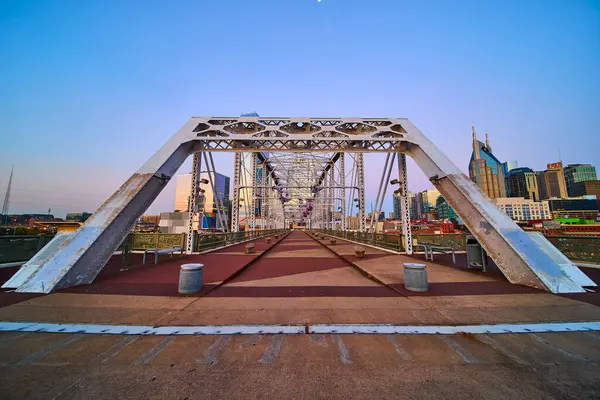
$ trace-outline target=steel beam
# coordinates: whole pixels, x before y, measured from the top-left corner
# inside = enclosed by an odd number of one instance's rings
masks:
[[[239,195],[240,181],[241,165],[242,161],[241,159],[242,155],[240,152],[236,152],[234,156],[234,177],[233,188],[232,213],[232,217],[231,232],[239,232],[239,219],[240,199]]]
[[[358,206],[359,232],[366,232],[366,216],[365,193],[364,170],[364,162],[363,153],[357,153],[355,159],[355,165],[357,178],[358,194]]]
[[[258,158],[256,151],[251,154],[252,159],[251,160],[252,169],[251,174],[252,187],[250,190],[251,196],[251,200],[250,221],[251,227],[249,227],[249,230],[256,230],[256,217],[257,201],[258,189],[255,187],[258,185],[257,178],[258,177],[257,172],[258,161],[257,156]]]
[[[336,184],[335,179],[335,170],[333,162],[329,172],[329,205],[328,207],[329,213],[328,215],[329,229],[333,230],[335,227],[335,211],[336,213],[335,204],[335,190],[334,188]]]
[[[347,228],[347,221],[346,198],[346,194],[344,188],[346,184],[345,167],[345,154],[340,152],[339,165],[340,180],[339,184],[343,187],[340,189],[341,199],[341,209],[342,207],[341,216],[341,230],[346,232]]]
[[[198,221],[198,203],[200,184],[200,175],[202,159],[202,152],[195,152],[193,156],[192,172],[191,193],[189,203],[189,207],[188,230],[186,240],[186,254],[193,254],[196,232],[194,229],[194,224],[197,219]]]
[[[411,227],[410,222],[410,208],[408,194],[407,174],[406,163],[406,157],[403,153],[398,153],[398,171],[400,186],[399,185],[400,195],[401,217],[402,229],[402,233],[404,240],[404,248],[407,255],[411,255],[413,252]]]

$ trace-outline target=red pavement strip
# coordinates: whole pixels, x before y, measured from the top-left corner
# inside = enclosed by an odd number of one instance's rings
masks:
[[[353,255],[338,255],[332,247],[308,235],[305,245],[289,247],[285,242],[281,242],[287,235],[267,245],[264,237],[253,241],[256,245],[256,254],[223,254],[243,251],[246,242],[200,255],[163,257],[158,264],[142,264],[142,254],[131,254],[130,263],[132,264],[127,271],[120,271],[122,263],[121,256],[113,256],[93,284],[67,289],[63,292],[80,293],[166,296],[183,296],[177,292],[180,265],[184,263],[201,263],[205,264],[204,275],[205,287],[201,292],[184,296],[201,297],[228,282],[234,281],[254,280],[259,275],[264,275],[263,279],[270,277],[291,275],[316,270],[315,263],[306,262],[306,258],[287,258],[283,268],[273,268],[274,260],[260,258],[278,244],[282,251],[288,247],[292,250],[310,249],[315,247],[314,241],[338,256],[317,270],[340,268],[346,265],[352,266],[369,278],[380,283],[383,283],[353,262],[357,260]],[[366,287],[360,292],[348,288],[329,286],[297,287],[265,287],[261,288],[224,286],[210,296],[224,297],[265,297],[344,296],[387,297],[391,295],[382,288]],[[402,285],[382,285],[404,296],[427,296],[530,293],[539,292],[535,289],[509,283],[494,265],[491,265],[487,274],[497,279],[495,281],[474,283],[468,282],[431,283],[429,293],[408,292]],[[22,302],[43,295],[32,293],[15,293],[0,289],[0,307]],[[600,306],[600,292],[598,293],[566,294],[562,296]],[[464,255],[458,254],[456,265],[452,264],[449,257],[437,256],[435,262],[451,268],[462,268]],[[19,269],[17,268],[0,269],[0,282],[6,281]],[[581,269],[596,282],[600,284],[600,270],[586,269]],[[367,254],[365,258],[375,258],[388,256],[388,254]],[[262,261],[255,268],[247,269],[259,259]],[[338,238],[338,244],[349,243]],[[423,255],[414,255],[417,259]]]
[[[311,250],[318,250],[320,246],[301,231],[294,231],[284,242],[270,252],[270,257],[262,258],[227,283],[238,283],[265,280],[273,278],[282,277],[339,269],[346,269],[351,267],[343,258],[334,253],[330,258],[301,256],[278,258],[276,253],[284,253],[288,251]],[[384,284],[376,280],[381,286],[366,285],[348,286],[316,285],[314,281],[310,286],[299,285],[287,286],[262,285],[258,286],[238,286],[224,285],[210,293],[209,297],[320,297],[324,296],[333,297],[398,297],[399,295]]]
[[[194,297],[201,297],[237,276],[285,238],[287,234],[267,245],[265,237],[199,255],[164,257],[159,260],[159,264],[142,264],[142,254],[135,253],[130,255],[130,265],[126,271],[121,271],[122,259],[120,255],[113,256],[92,284],[65,289],[59,292],[106,294]],[[204,264],[204,289],[198,293],[183,295],[178,293],[178,287],[180,266],[185,263],[199,263]],[[0,293],[0,308],[44,295],[35,293],[14,293],[3,289]],[[1,272],[0,282],[6,282],[19,268]],[[255,243],[255,253],[247,255],[242,253],[248,243]],[[225,254],[238,252],[241,254]]]
[[[403,285],[385,285],[406,296],[446,296],[469,295],[502,294],[541,293],[545,291],[510,283],[495,264],[488,257],[487,273],[472,270],[468,272],[475,274],[484,274],[495,279],[495,281],[485,282],[464,282],[430,283],[428,292],[420,293],[406,290]],[[379,280],[355,263],[359,259],[354,255],[340,255],[335,252],[335,246],[342,244],[356,244],[336,237],[338,245],[330,246],[328,237],[324,242],[308,235],[314,240],[343,259],[358,270],[372,278]],[[593,288],[594,292],[566,294],[557,294],[560,296],[587,303],[600,306],[600,289]],[[451,268],[465,270],[466,260],[466,254],[456,254],[456,264],[453,263],[450,255],[439,255],[435,254],[435,263]],[[579,268],[595,282],[600,285],[600,269],[586,268]],[[363,259],[371,259],[385,257],[396,253],[380,254],[371,254],[367,253]],[[414,254],[409,257],[424,261],[424,254]],[[368,245],[361,245],[368,248]]]

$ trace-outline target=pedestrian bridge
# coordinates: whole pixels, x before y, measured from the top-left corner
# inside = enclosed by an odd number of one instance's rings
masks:
[[[74,294],[83,308],[88,295],[145,296],[161,297],[169,296],[185,303],[192,299],[201,299],[208,307],[194,324],[231,323],[243,324],[268,323],[289,324],[302,322],[321,323],[331,322],[348,323],[428,323],[441,324],[503,322],[539,322],[559,320],[564,316],[562,309],[553,307],[560,303],[571,304],[568,299],[543,294],[542,290],[510,283],[490,259],[487,272],[466,269],[465,253],[458,253],[454,264],[450,255],[435,255],[435,262],[425,261],[423,254],[408,255],[362,244],[366,251],[364,258],[357,258],[354,250],[356,243],[315,232],[293,231],[272,231],[270,235],[259,237],[198,254],[165,256],[156,264],[142,264],[143,252],[131,252],[125,269],[121,254],[115,254],[93,283],[57,291],[63,296]],[[199,293],[183,296],[178,293],[179,268],[182,263],[204,263],[204,287]],[[425,293],[410,292],[405,288],[402,263],[421,262],[426,264],[430,290]],[[495,321],[496,303],[499,298],[519,312],[507,319],[498,315]],[[449,302],[470,311],[460,317],[425,309],[443,308]],[[4,304],[17,303],[34,295],[4,290],[1,294]],[[38,314],[19,314],[21,320],[37,321],[52,317],[52,308],[45,308]],[[600,304],[599,294],[592,292],[568,295],[585,303]],[[520,306],[530,298],[547,299],[539,303],[540,308],[529,309],[525,316]],[[244,248],[249,243],[255,243],[254,253],[246,255]],[[584,269],[591,278],[598,278],[597,270]],[[84,318],[78,322],[89,321],[83,312],[68,318]],[[580,308],[596,313],[596,308],[582,303]],[[107,314],[100,322],[116,322]],[[50,301],[50,296],[40,298],[40,302]],[[61,306],[55,312],[62,313]],[[122,323],[131,321],[116,319]],[[600,314],[589,317],[600,318]]]
[[[295,224],[313,229],[348,232],[348,217],[356,212],[359,233],[374,232],[375,215],[379,215],[388,187],[392,185],[400,199],[403,246],[407,256],[413,253],[407,190],[406,154],[412,158],[460,217],[509,282],[555,293],[582,293],[594,283],[543,237],[527,234],[502,212],[419,130],[407,118],[327,118],[193,117],[135,173],[75,232],[57,235],[4,286],[23,293],[46,293],[95,282],[136,221],[158,195],[188,156],[193,155],[193,164],[186,251],[190,255],[195,251],[195,238],[202,238],[200,223],[210,208],[214,209],[217,227],[224,232],[230,230],[223,196],[214,196],[212,204],[206,204],[205,188],[207,184],[217,194],[216,171],[211,152],[226,151],[235,152],[231,232],[238,233],[244,213],[246,228],[252,231],[289,228]],[[364,152],[384,153],[386,158],[375,203],[375,211],[368,222],[366,218]],[[202,178],[203,166],[208,178]]]
[[[234,397],[240,393],[264,393],[268,381],[271,393],[291,393],[291,375],[302,381],[309,379],[311,397],[316,384],[321,394],[331,389],[321,385],[319,376],[332,377],[345,388],[360,378],[366,383],[345,395],[384,393],[394,398],[397,393],[388,380],[409,383],[414,379],[427,379],[439,385],[461,380],[453,392],[459,398],[465,387],[489,397],[508,396],[512,385],[490,384],[495,378],[515,382],[521,391],[540,393],[545,397],[566,392],[553,376],[566,375],[584,397],[593,397],[600,357],[600,295],[594,292],[557,295],[522,285],[511,284],[490,260],[487,273],[466,269],[464,255],[459,253],[455,265],[450,256],[436,255],[435,262],[425,260],[422,254],[407,255],[366,245],[364,258],[356,258],[353,242],[312,232],[288,231],[275,232],[197,254],[166,256],[156,264],[142,264],[143,253],[131,252],[126,269],[120,254],[113,255],[93,283],[64,289],[48,294],[0,291],[0,369],[9,379],[3,389],[11,397],[50,397],[94,391],[116,398],[126,390],[135,397],[172,396],[174,391],[183,395],[190,390],[187,380],[205,396]],[[177,292],[179,272],[182,263],[204,263],[204,288],[198,293],[182,295]],[[402,264],[416,261],[426,263],[430,291],[423,293],[405,290]],[[435,389],[414,389],[425,397],[435,396],[438,385]],[[600,278],[599,269],[582,269],[597,282]],[[0,269],[4,281],[17,270]],[[243,248],[253,242],[255,252],[247,255]],[[131,381],[148,381],[148,385],[131,385]],[[30,386],[32,373],[36,376],[36,386]],[[169,387],[175,376],[178,384]]]

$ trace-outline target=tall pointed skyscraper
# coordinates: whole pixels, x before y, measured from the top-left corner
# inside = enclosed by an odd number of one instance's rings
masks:
[[[477,184],[481,191],[491,198],[505,197],[507,196],[505,180],[502,164],[492,153],[489,137],[486,130],[486,142],[485,144],[477,140],[475,128],[473,124],[472,131],[473,138],[472,141],[473,150],[469,166],[469,175],[471,180]]]

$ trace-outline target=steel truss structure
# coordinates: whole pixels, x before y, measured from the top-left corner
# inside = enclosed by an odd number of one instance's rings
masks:
[[[396,191],[401,196],[402,226],[407,253],[413,252],[409,220],[405,154],[412,158],[463,220],[510,282],[548,290],[552,292],[582,292],[590,282],[575,266],[562,264],[547,248],[543,248],[504,214],[421,132],[406,118],[274,118],[252,117],[193,117],[106,201],[82,227],[72,234],[55,238],[8,282],[4,287],[16,287],[19,292],[47,292],[72,286],[91,283],[126,236],[138,217],[146,210],[189,155],[194,155],[193,210],[200,213],[201,183],[198,179],[202,159],[209,166],[214,151],[235,152],[232,230],[237,230],[241,221],[240,208],[244,206],[246,226],[250,229],[289,227],[291,223],[305,223],[312,228],[349,229],[347,217],[356,212],[359,231],[368,230],[365,214],[365,181],[363,152],[388,152],[387,165],[382,174],[376,207],[380,209],[390,179],[399,186]],[[242,160],[247,155],[251,157],[250,170]],[[193,242],[189,240],[188,251],[193,250]],[[228,229],[220,217],[222,229]],[[397,177],[394,173],[394,162],[397,166]],[[372,229],[374,222],[372,218],[368,223]]]

